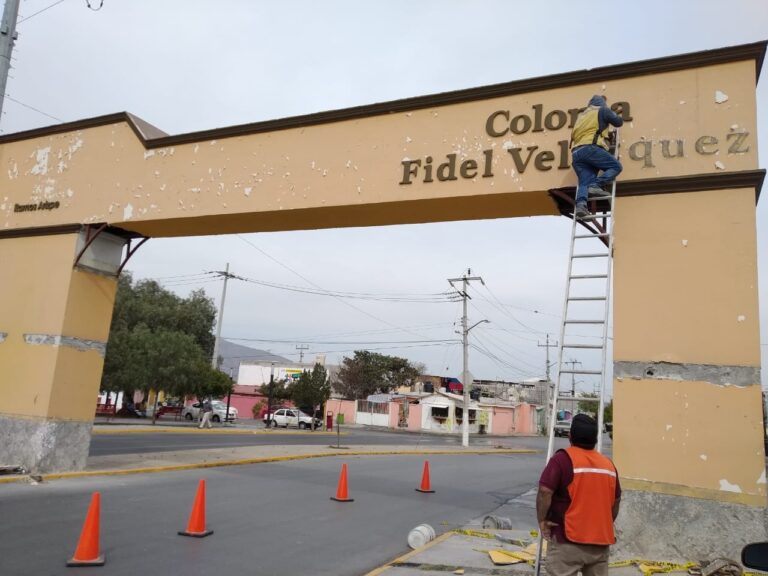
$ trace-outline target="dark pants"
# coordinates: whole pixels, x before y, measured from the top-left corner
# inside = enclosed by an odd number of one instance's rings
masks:
[[[595,186],[601,188],[607,184],[612,183],[622,170],[622,165],[605,149],[596,145],[585,145],[577,148],[572,152],[572,165],[578,179],[578,185],[576,199],[577,203],[587,201],[588,187]]]

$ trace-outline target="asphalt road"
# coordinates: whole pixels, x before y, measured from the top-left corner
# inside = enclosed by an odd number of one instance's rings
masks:
[[[336,435],[320,434],[308,431],[283,433],[279,429],[253,434],[212,434],[183,432],[133,433],[114,434],[102,433],[93,436],[90,448],[90,456],[129,454],[140,454],[148,452],[160,452],[240,446],[281,444],[290,445],[312,445],[325,446],[336,443],[337,439]],[[462,439],[458,436],[396,432],[380,432],[361,429],[348,429],[340,439],[340,444],[373,445],[397,444],[404,447],[423,446],[459,446]],[[470,446],[487,447],[501,445],[506,447],[533,448],[546,451],[546,438],[505,438],[482,436],[471,436]],[[565,440],[559,440],[558,443],[567,444]]]
[[[6,576],[96,573],[113,575],[162,574],[360,575],[408,551],[406,538],[409,531],[420,523],[430,523],[439,533],[477,521],[503,504],[508,515],[511,503],[522,502],[513,514],[516,527],[535,526],[535,514],[529,498],[544,462],[544,455],[433,455],[429,457],[434,495],[415,492],[420,480],[424,458],[416,456],[333,457],[157,474],[79,478],[34,485],[0,484],[0,574]],[[108,563],[103,568],[64,568],[65,561],[73,554],[93,490],[102,494],[101,547]],[[206,539],[185,538],[175,534],[186,525],[199,478],[207,479],[207,525],[216,532]],[[348,462],[351,503],[338,503],[328,499],[335,494],[341,463]]]

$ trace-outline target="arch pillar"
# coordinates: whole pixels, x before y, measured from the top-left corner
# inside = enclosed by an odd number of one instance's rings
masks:
[[[614,458],[626,492],[619,521],[621,555],[649,554],[667,558],[678,553],[689,560],[728,554],[735,558],[745,542],[766,539],[765,525],[766,484],[761,385],[754,187],[628,197],[617,199],[614,253]]]
[[[0,301],[0,392],[0,436],[11,441],[0,442],[0,463],[12,465],[21,465],[33,473],[84,469],[89,450],[91,432],[117,285],[116,277],[72,266],[82,241],[77,231],[55,235],[6,238],[0,239],[0,258],[6,278],[3,282],[3,297]]]

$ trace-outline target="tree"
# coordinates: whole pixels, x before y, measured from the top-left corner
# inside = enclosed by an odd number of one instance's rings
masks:
[[[212,329],[215,318],[215,309],[211,300],[201,291],[194,291],[186,300],[160,287],[155,281],[140,281],[134,285],[129,274],[120,277],[102,378],[102,389],[111,391],[160,390],[176,396],[194,395],[200,397],[208,395],[221,396],[231,390],[232,382],[227,376],[212,368],[209,361],[214,339]]]
[[[596,416],[598,409],[598,395],[595,393],[584,393],[581,398],[593,398],[596,400],[590,401],[578,401],[578,411],[582,413],[587,413],[593,416]],[[604,422],[608,423],[613,421],[613,399],[604,404],[603,417]]]
[[[288,392],[295,405],[300,408],[303,407],[312,407],[310,412],[313,417],[318,405],[322,405],[330,396],[331,387],[328,378],[327,370],[321,364],[315,364],[311,372],[306,370],[303,371],[298,380],[295,380],[289,387]]]
[[[608,403],[604,405],[604,422],[609,423],[613,423],[613,398]]]
[[[400,386],[411,384],[421,373],[419,367],[412,365],[407,359],[365,351],[354,351],[354,358],[344,357],[335,387],[345,398],[362,399],[373,393],[385,393]]]
[[[588,414],[594,416],[597,414],[598,408],[598,400],[597,402],[598,395],[594,393],[584,393],[578,398],[591,398],[596,399],[591,401],[583,400],[578,400],[578,412]]]

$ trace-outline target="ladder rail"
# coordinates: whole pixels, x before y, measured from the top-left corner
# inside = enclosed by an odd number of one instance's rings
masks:
[[[608,254],[605,291],[606,297],[603,331],[602,368],[601,381],[599,391],[598,416],[598,439],[596,448],[598,452],[602,453],[603,441],[605,398],[607,359],[608,337],[608,327],[609,323],[611,287],[613,264],[613,247],[615,218],[616,180],[613,180],[611,192],[611,217],[608,224]],[[618,128],[616,128],[616,144],[614,156],[617,160],[619,157],[620,133]]]
[[[603,278],[603,275],[573,275],[575,241],[588,235],[576,235],[577,218],[573,215],[565,293],[558,351],[557,374],[550,404],[548,400],[550,410],[548,426],[548,439],[546,460],[547,464],[552,457],[554,446],[554,430],[557,417],[558,401],[562,399],[560,393],[562,374],[575,372],[563,370],[563,354],[566,347],[565,340],[569,302],[581,300],[570,298],[572,280],[591,278]],[[595,234],[595,238],[608,238],[607,269],[605,276],[605,303],[602,336],[601,371],[587,371],[601,375],[598,399],[598,428],[597,451],[602,453],[602,443],[604,419],[608,329],[610,307],[610,293],[613,263],[613,234],[616,191],[616,182],[614,178],[611,189],[610,214],[602,216],[607,224],[606,231]],[[542,561],[543,535],[539,527],[538,543],[534,571],[535,576],[540,576]],[[615,132],[616,139],[614,157],[619,159],[619,132],[618,127]],[[592,214],[587,220],[595,221],[600,217]],[[574,394],[573,401],[577,400]],[[547,388],[549,394],[549,382]]]
[[[565,295],[563,303],[563,321],[561,324],[560,337],[558,345],[558,355],[557,374],[552,395],[548,426],[548,440],[546,460],[548,462],[553,453],[554,445],[554,431],[557,413],[557,399],[560,393],[561,378],[562,378],[561,372],[563,363],[563,343],[567,324],[565,321],[568,311],[573,263],[574,243],[573,239],[575,235],[576,225],[576,218],[573,218],[572,223],[571,241],[569,251],[568,268],[566,278],[566,286]]]

